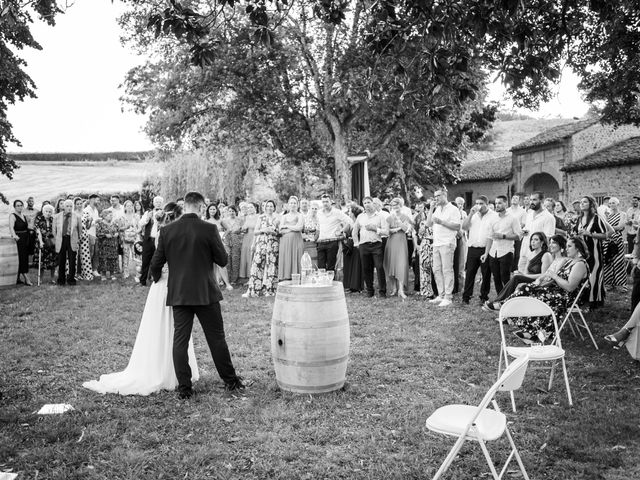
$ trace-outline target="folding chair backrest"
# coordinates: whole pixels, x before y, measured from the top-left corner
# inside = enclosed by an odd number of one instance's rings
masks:
[[[518,358],[513,362],[508,367],[497,382],[499,384],[498,391],[511,391],[519,389],[523,382],[528,365],[529,359],[529,355],[525,355]]]
[[[552,343],[556,344],[561,347],[560,335],[556,317],[552,309],[545,303],[535,298],[522,296],[513,298],[505,302],[501,307],[499,314],[501,335],[503,343],[506,342],[502,320],[511,317],[528,317],[551,316],[553,321],[555,337]]]
[[[563,329],[569,318],[571,314],[574,309],[579,308],[579,303],[585,289],[590,285],[588,276],[583,282],[574,300],[568,310],[566,315],[558,329],[559,333]]]
[[[529,361],[529,355],[523,355],[512,362],[487,392],[480,404],[478,406],[479,411],[487,407],[495,395],[497,391],[510,391],[518,389],[522,385]]]
[[[500,318],[517,317],[527,317],[546,316],[553,315],[553,310],[545,303],[535,298],[523,296],[513,298],[505,302],[500,309]]]

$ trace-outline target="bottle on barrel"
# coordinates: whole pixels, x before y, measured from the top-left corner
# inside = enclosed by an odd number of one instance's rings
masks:
[[[308,252],[304,252],[304,253],[301,259],[301,268],[302,272],[301,279],[301,283],[304,284],[307,279],[310,275],[312,268],[312,261],[310,256]]]

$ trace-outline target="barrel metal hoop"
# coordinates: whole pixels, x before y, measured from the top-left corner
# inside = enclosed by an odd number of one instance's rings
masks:
[[[348,317],[334,321],[320,322],[315,323],[307,322],[294,322],[277,320],[273,320],[273,325],[277,327],[288,327],[310,329],[319,329],[328,328],[345,325],[348,326],[349,322]]]
[[[344,385],[345,381],[343,380],[339,382],[331,384],[326,385],[312,386],[306,386],[289,384],[281,381],[277,380],[278,385],[282,388],[286,390],[307,392],[314,393],[319,393],[332,391],[340,388]]]
[[[276,295],[276,300],[284,300],[290,303],[325,303],[331,301],[336,301],[343,302],[345,301],[344,297],[336,297],[335,295],[317,296],[311,297],[296,295],[283,294],[279,292]]]
[[[274,357],[274,362],[278,363],[282,365],[290,366],[303,367],[322,367],[326,366],[339,364],[347,361],[349,356],[348,354],[344,356],[339,358],[327,360],[306,362],[302,361],[296,361],[290,360]]]

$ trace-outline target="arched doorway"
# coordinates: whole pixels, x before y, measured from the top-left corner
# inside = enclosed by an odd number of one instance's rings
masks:
[[[554,177],[547,173],[539,173],[531,176],[525,183],[523,187],[523,191],[528,194],[537,191],[543,192],[545,197],[550,197],[557,198],[560,188],[558,183]]]

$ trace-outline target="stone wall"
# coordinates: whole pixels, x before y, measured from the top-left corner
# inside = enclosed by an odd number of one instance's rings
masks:
[[[572,154],[567,158],[567,162],[579,160],[590,154],[631,137],[640,136],[640,128],[630,125],[626,125],[615,128],[609,125],[595,124],[576,134],[572,137],[571,143],[573,147]]]
[[[566,173],[569,192],[568,197],[569,202],[579,198],[584,195],[591,195],[598,199],[606,195],[617,197],[621,203],[620,208],[624,211],[631,206],[632,196],[640,194],[640,185],[638,181],[640,177],[640,165],[632,165],[630,166],[624,166],[594,169],[590,170],[570,172]]]
[[[558,184],[558,190],[563,190],[563,176],[560,169],[564,164],[564,160],[566,145],[562,144],[550,145],[552,146],[540,147],[536,150],[520,152],[514,152],[513,157],[513,171],[516,188],[519,191],[523,191],[525,185],[530,178],[537,174],[544,173],[551,175]]]

